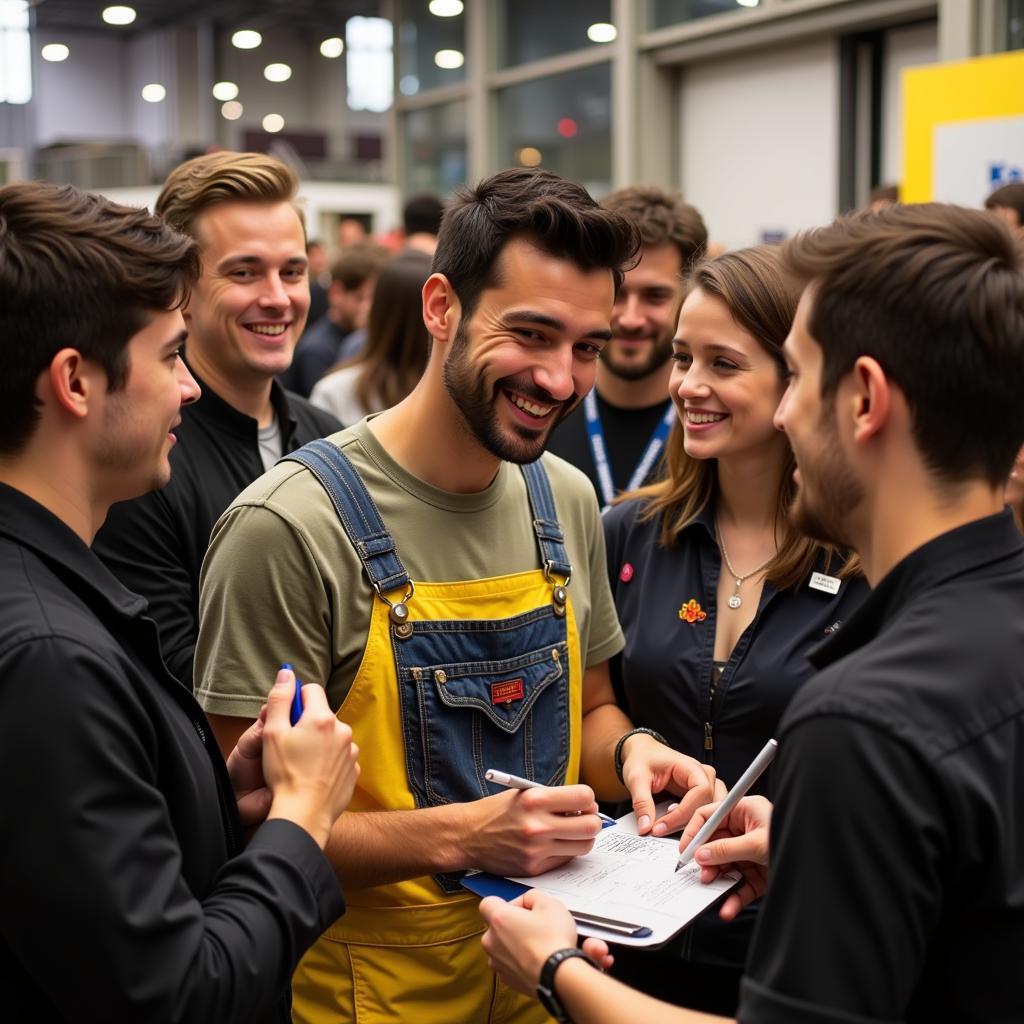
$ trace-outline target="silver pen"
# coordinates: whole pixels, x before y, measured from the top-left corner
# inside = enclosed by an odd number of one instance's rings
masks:
[[[524,790],[538,788],[549,788],[540,783],[494,769],[487,769],[484,774],[485,780],[511,789]],[[615,819],[598,811],[597,816],[601,819],[605,827],[617,824]]]
[[[686,847],[678,859],[675,871],[686,866],[693,858],[697,849],[711,838],[721,824],[771,763],[777,753],[778,745],[776,739],[769,739],[765,746],[754,759],[740,778],[729,791],[719,806]]]

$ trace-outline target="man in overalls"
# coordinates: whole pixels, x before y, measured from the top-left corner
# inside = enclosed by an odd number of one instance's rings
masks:
[[[643,832],[653,825],[652,791],[672,790],[691,808],[711,796],[710,780],[701,765],[668,749],[649,731],[636,732],[614,702],[606,663],[623,645],[608,587],[597,501],[584,474],[555,457],[541,456],[550,431],[593,385],[598,356],[608,341],[614,293],[638,246],[634,230],[620,215],[601,209],[581,187],[543,170],[506,170],[458,196],[444,217],[432,275],[423,288],[423,318],[433,343],[426,372],[413,394],[397,406],[295,454],[244,491],[218,523],[204,570],[196,681],[220,742],[228,747],[258,711],[264,695],[251,687],[252,667],[292,662],[305,680],[321,682],[363,752],[363,771],[350,813],[334,832],[327,851],[345,888],[348,909],[302,962],[294,980],[295,1020],[309,1022],[527,1022],[547,1019],[537,1005],[496,982],[480,949],[477,900],[458,886],[461,873],[472,867],[515,876],[539,873],[589,850],[600,827],[594,799],[632,797]],[[489,767],[524,776],[551,788],[501,792],[483,778]]]

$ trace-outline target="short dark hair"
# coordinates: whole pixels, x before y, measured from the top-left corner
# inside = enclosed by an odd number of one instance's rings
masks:
[[[497,284],[497,263],[502,250],[512,238],[528,239],[550,255],[567,260],[584,271],[608,268],[612,272],[616,291],[621,284],[624,270],[633,263],[639,248],[639,233],[629,220],[598,205],[582,186],[544,169],[516,168],[502,171],[471,188],[460,189],[444,213],[432,270],[446,276],[459,299],[464,319],[472,315],[482,291]]]
[[[403,209],[403,226],[406,235],[422,233],[437,235],[439,231],[444,211],[444,205],[438,197],[432,194],[424,193],[410,198],[406,203]]]
[[[354,291],[359,288],[369,279],[378,275],[387,263],[390,256],[386,249],[373,243],[360,243],[344,248],[333,264],[330,270],[332,281],[338,283],[347,291]]]
[[[821,396],[833,400],[838,385],[861,355],[875,358],[905,395],[911,411],[913,435],[926,466],[942,481],[953,484],[981,477],[994,486],[1004,484],[1024,433],[1024,260],[1005,224],[982,212],[943,204],[893,205],[873,214],[853,214],[783,243],[785,268],[813,292],[807,329],[823,350]]]
[[[200,264],[197,244],[144,209],[125,207],[67,185],[27,182],[0,187],[0,454],[16,455],[29,441],[41,415],[35,391],[37,381],[59,350],[69,346],[103,367],[112,391],[124,386],[128,370],[127,342],[145,327],[154,313],[183,306],[198,276]]]
[[[1011,208],[1017,212],[1018,226],[1024,226],[1024,182],[1016,182],[998,188],[985,199],[985,208],[990,210],[999,207]]]
[[[892,183],[882,183],[875,186],[871,191],[868,198],[868,204],[894,204],[899,202],[899,185]]]
[[[684,201],[679,193],[671,193],[655,186],[634,185],[619,189],[607,195],[600,204],[605,208],[620,214],[633,222],[638,227],[643,247],[652,247],[670,244],[676,247],[680,255],[682,272],[685,276],[697,260],[703,256],[707,246],[708,234],[705,224],[698,210]]]

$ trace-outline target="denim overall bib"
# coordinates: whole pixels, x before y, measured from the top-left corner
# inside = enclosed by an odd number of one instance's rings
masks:
[[[320,439],[287,456],[312,470],[327,492],[376,594],[365,649],[354,682],[337,714],[351,727],[361,752],[361,776],[348,812],[411,809],[475,800],[501,790],[483,779],[491,766],[548,784],[575,783],[579,770],[582,677],[578,635],[567,587],[572,575],[547,476],[539,461],[523,467],[541,567],[502,577],[443,583],[410,580],[388,531],[356,470],[338,447]],[[475,897],[460,888],[457,876],[438,875],[346,892],[347,913],[330,927],[301,961],[293,980],[293,1019],[301,1024],[407,1022],[411,1024],[529,1024],[550,1020],[537,1002],[507,988],[490,972],[478,940],[484,929]]]

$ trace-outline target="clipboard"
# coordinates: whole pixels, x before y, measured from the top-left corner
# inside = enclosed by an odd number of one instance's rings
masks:
[[[637,835],[634,816],[630,814],[619,819],[615,828],[604,830],[597,836],[593,852],[533,878],[504,878],[484,872],[470,872],[462,881],[463,887],[481,896],[496,896],[509,901],[536,887],[562,900],[576,921],[579,934],[603,938],[608,943],[658,949],[699,916],[714,906],[740,881],[739,873],[727,873],[706,886],[699,883],[699,868],[694,864],[676,874],[675,865],[678,855],[678,840]]]

